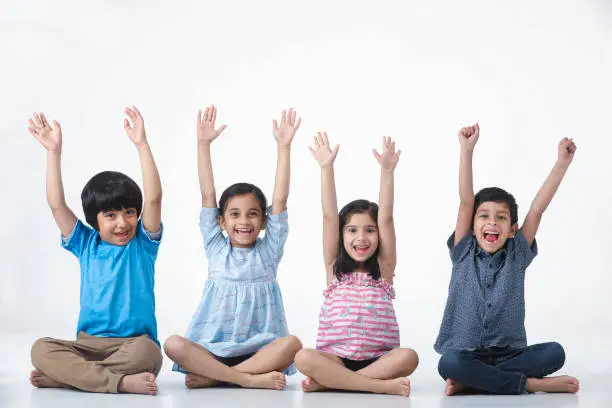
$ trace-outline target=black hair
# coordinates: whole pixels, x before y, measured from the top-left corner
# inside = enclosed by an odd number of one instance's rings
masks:
[[[249,194],[254,194],[254,195],[260,206],[263,218],[265,219],[266,214],[267,202],[266,198],[261,189],[254,185],[249,183],[236,183],[227,188],[222,194],[219,200],[219,212],[222,217],[225,213],[229,201],[232,197]]]
[[[338,252],[334,266],[334,274],[339,281],[344,274],[350,273],[359,267],[365,269],[373,279],[378,280],[381,275],[379,264],[378,262],[379,246],[376,249],[372,256],[361,264],[350,257],[344,246],[343,229],[352,214],[368,213],[377,224],[378,210],[378,204],[363,199],[359,199],[351,202],[344,206],[339,213],[339,235]]]
[[[95,229],[99,230],[97,216],[100,211],[118,210],[130,208],[136,208],[137,215],[140,216],[142,209],[143,198],[142,193],[136,182],[123,173],[112,171],[104,171],[93,176],[86,184],[81,193],[81,199],[86,221]]]
[[[489,187],[481,189],[475,196],[474,207],[474,216],[478,208],[483,202],[491,202],[504,203],[509,207],[511,223],[512,226],[518,222],[518,206],[514,197],[506,191],[497,187]]]

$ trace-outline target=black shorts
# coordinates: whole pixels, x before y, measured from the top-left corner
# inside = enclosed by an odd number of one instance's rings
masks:
[[[379,359],[381,357],[377,357],[373,359],[361,360],[353,360],[346,358],[339,357],[346,368],[352,371],[358,371],[368,366]]]
[[[252,354],[240,355],[242,356],[226,357],[215,356],[215,358],[220,362],[227,366],[232,367],[241,363],[247,360],[252,357],[255,353],[250,353]]]

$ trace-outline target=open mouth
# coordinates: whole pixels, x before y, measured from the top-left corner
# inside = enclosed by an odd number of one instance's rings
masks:
[[[354,249],[357,254],[361,255],[365,255],[368,251],[370,247],[369,245],[356,245],[358,246],[353,246]]]
[[[236,235],[239,236],[250,236],[253,231],[253,229],[245,228],[236,228],[235,231]]]
[[[115,236],[118,238],[116,239],[122,240],[127,239],[129,235],[129,231],[122,231],[124,232],[116,233],[115,232]]]
[[[488,231],[484,231],[484,240],[489,243],[492,244],[496,243],[497,242],[499,238],[499,234],[498,232]]]

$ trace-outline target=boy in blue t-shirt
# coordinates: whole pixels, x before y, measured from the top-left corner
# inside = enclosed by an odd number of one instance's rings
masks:
[[[565,360],[564,348],[558,343],[552,342],[527,346],[524,322],[525,313],[524,282],[526,269],[537,254],[536,234],[543,214],[550,203],[574,157],[576,146],[571,139],[564,138],[559,142],[557,162],[532,202],[522,227],[518,228],[517,204],[513,196],[502,189],[494,187],[486,188],[474,195],[472,177],[472,163],[473,151],[479,136],[479,125],[462,128],[459,134],[461,149],[459,182],[460,190],[460,206],[455,230],[447,242],[453,266],[448,298],[435,350],[442,355],[437,369],[446,382],[446,396],[469,390],[498,394],[519,394],[537,391],[575,393],[580,386],[576,378],[568,376],[545,377],[562,368]]]
[[[35,368],[30,377],[32,385],[42,388],[74,388],[91,392],[157,394],[156,377],[163,363],[157,335],[154,292],[154,266],[162,233],[161,214],[162,189],[157,169],[146,137],[143,118],[137,108],[132,107],[125,110],[132,123],[125,119],[124,127],[128,136],[138,150],[143,176],[145,198],[134,181],[122,173],[107,171],[95,175],[84,187],[81,197],[86,220],[93,228],[88,227],[78,220],[65,201],[60,168],[62,133],[58,122],[51,126],[43,114],[35,114],[29,122],[29,132],[47,149],[47,170],[46,187],[48,203],[62,236],[62,246],[79,258],[81,275],[80,294],[80,308],[76,342],[46,338],[37,339],[32,348],[32,363]]]

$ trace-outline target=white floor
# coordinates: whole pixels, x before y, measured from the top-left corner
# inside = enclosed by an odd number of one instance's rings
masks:
[[[110,406],[114,408],[142,408],[235,407],[245,408],[260,406],[270,408],[309,407],[316,408],[325,407],[370,408],[377,405],[387,408],[400,407],[441,407],[445,408],[464,407],[611,407],[612,399],[609,392],[612,375],[602,376],[583,368],[571,373],[581,380],[581,391],[576,395],[551,395],[543,394],[516,396],[471,396],[443,397],[443,382],[435,374],[435,363],[437,359],[434,353],[421,352],[421,366],[412,378],[413,390],[410,398],[360,393],[327,393],[305,394],[300,391],[299,383],[302,378],[299,374],[290,378],[286,391],[248,390],[233,388],[223,388],[200,390],[187,390],[182,384],[183,376],[169,371],[170,364],[165,364],[158,379],[160,393],[156,397],[132,395],[113,395],[95,394],[66,390],[35,389],[28,383],[28,375],[31,368],[29,361],[29,350],[33,336],[9,336],[0,340],[2,363],[0,367],[0,408],[82,407],[91,408]]]

